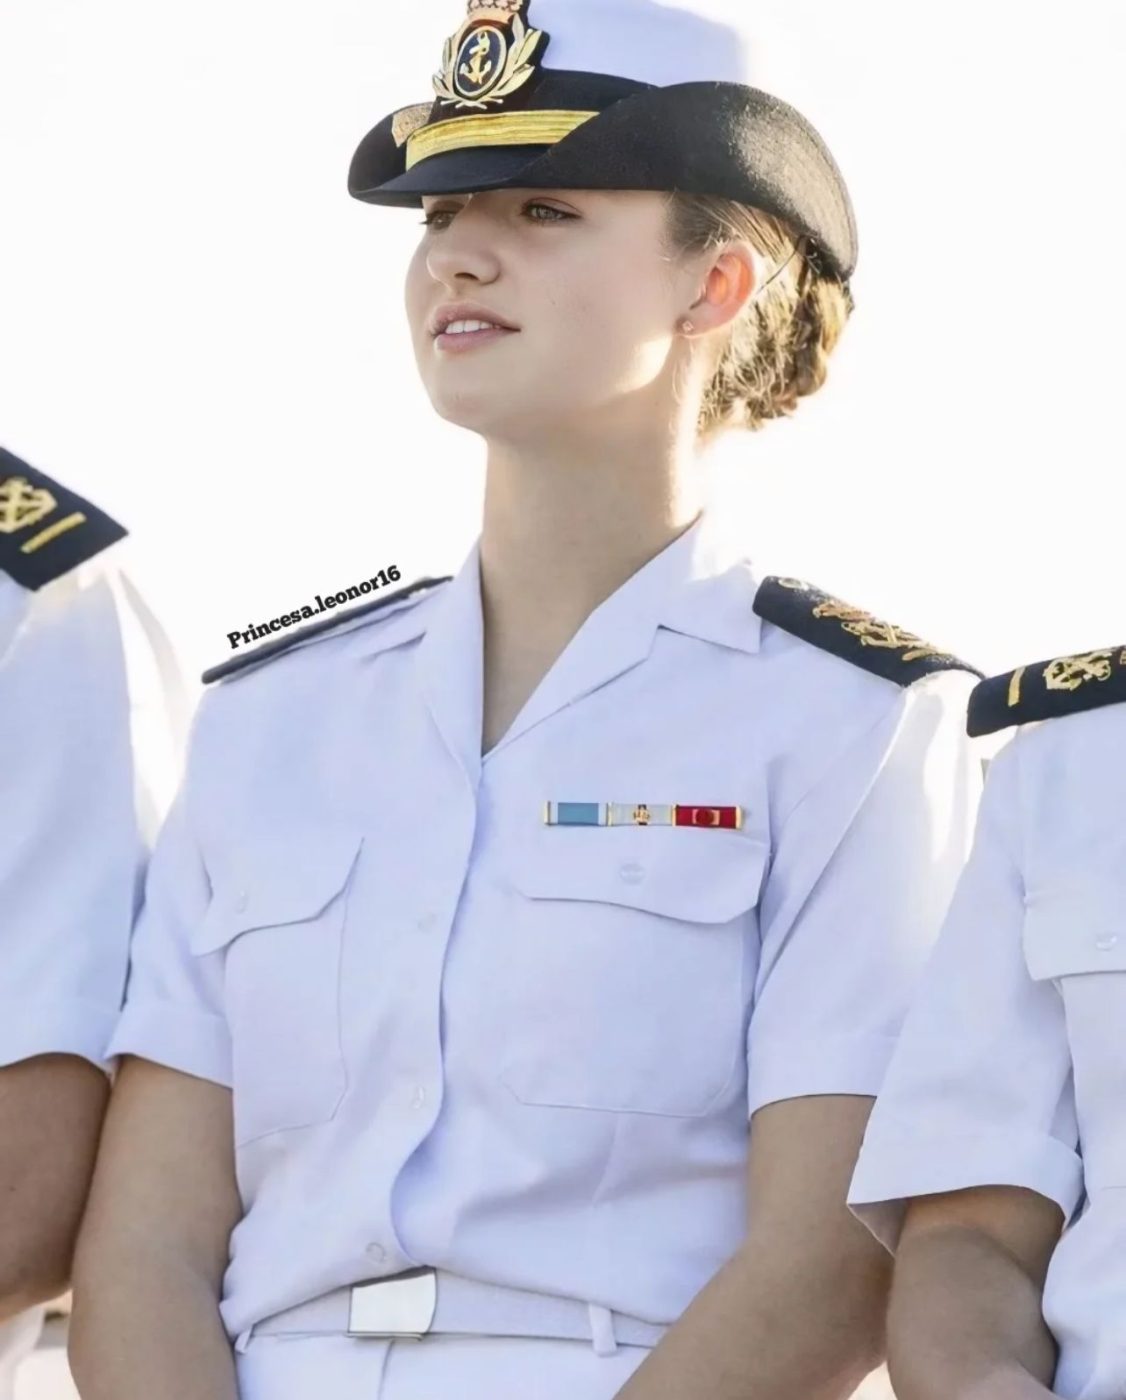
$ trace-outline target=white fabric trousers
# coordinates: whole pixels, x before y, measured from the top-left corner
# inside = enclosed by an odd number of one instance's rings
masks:
[[[40,1336],[46,1311],[44,1307],[33,1307],[6,1322],[0,1324],[0,1400],[14,1400],[16,1374],[20,1365],[34,1350]]]
[[[599,1355],[590,1341],[552,1339],[434,1335],[418,1341],[406,1339],[364,1339],[332,1335],[287,1337],[261,1336],[252,1338],[244,1353],[236,1353],[240,1400],[384,1400],[611,1400],[649,1353],[648,1347],[619,1344],[611,1354]]]

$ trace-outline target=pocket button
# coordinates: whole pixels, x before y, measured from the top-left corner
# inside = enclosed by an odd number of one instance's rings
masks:
[[[1109,934],[1101,936],[1095,940],[1095,946],[1100,951],[1109,951],[1117,945],[1118,941],[1118,936],[1114,934]]]
[[[635,862],[629,862],[622,865],[619,869],[619,876],[625,882],[631,884],[638,884],[644,879],[645,869],[642,864]]]

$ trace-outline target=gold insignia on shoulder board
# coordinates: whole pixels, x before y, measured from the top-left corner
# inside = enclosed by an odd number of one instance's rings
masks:
[[[1054,659],[1044,670],[1045,689],[1056,691],[1074,691],[1090,682],[1101,682],[1109,680],[1112,674],[1113,649]]]
[[[534,58],[546,37],[543,31],[530,28],[525,24],[522,13],[529,0],[469,0],[467,17],[457,31],[447,39],[443,51],[441,69],[433,78],[434,89],[442,105],[483,110],[491,103],[498,104],[524,85],[536,72]]]
[[[981,671],[899,625],[884,620],[863,609],[847,603],[815,586],[790,577],[768,576],[758,587],[753,605],[756,614],[793,635],[852,664],[900,685],[908,685],[939,670],[963,670],[981,677]]]
[[[44,488],[34,488],[23,476],[12,476],[0,481],[0,534],[11,534],[40,522],[56,509],[58,503],[51,492]]]
[[[902,651],[902,661],[907,662],[930,656],[946,656],[947,654],[908,631],[893,624],[877,619],[867,612],[831,598],[814,608],[813,615],[820,619],[833,619],[841,621],[844,630],[859,639],[863,646]]]

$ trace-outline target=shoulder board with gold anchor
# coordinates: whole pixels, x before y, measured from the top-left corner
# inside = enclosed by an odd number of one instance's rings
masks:
[[[95,505],[33,468],[8,451],[0,447],[0,568],[24,588],[35,592],[98,554],[127,535],[126,529]]]
[[[969,703],[967,729],[971,738],[993,733],[1008,727],[1086,711],[1126,700],[1126,645],[1037,662],[985,680],[973,690]]]
[[[984,673],[953,655],[937,648],[895,624],[887,623],[800,580],[772,576],[762,580],[753,605],[757,615],[803,640],[861,668],[905,687],[931,673],[946,670],[963,670],[980,677]]]
[[[451,581],[452,575],[434,578],[426,577],[370,602],[339,612],[267,642],[242,655],[210,668],[201,675],[204,686],[275,658],[296,646],[335,630],[346,624],[406,601],[421,592]]]

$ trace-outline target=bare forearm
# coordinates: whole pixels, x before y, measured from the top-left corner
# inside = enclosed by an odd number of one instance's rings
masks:
[[[0,1069],[0,1323],[37,1303],[48,1302],[67,1290],[74,1247],[86,1200],[109,1086],[102,1072],[74,1056],[41,1056]]]
[[[219,1315],[215,1284],[185,1263],[150,1258],[120,1257],[100,1260],[96,1269],[76,1274],[69,1347],[69,1361],[83,1400],[150,1400],[158,1394],[164,1400],[237,1400],[238,1391],[232,1349]]]
[[[879,1266],[870,1273],[838,1273],[819,1258],[814,1267],[788,1261],[777,1252],[748,1243],[706,1286],[618,1394],[618,1400],[843,1400],[882,1359],[882,1322],[886,1298],[887,1271]],[[782,1257],[781,1266],[772,1267],[765,1261]]]
[[[1056,1359],[1055,1345],[1042,1318],[1040,1292],[1019,1265],[1002,1247],[978,1231],[952,1225],[906,1239],[899,1250],[889,1316],[889,1374],[899,1400],[1038,1400],[1049,1395]]]

